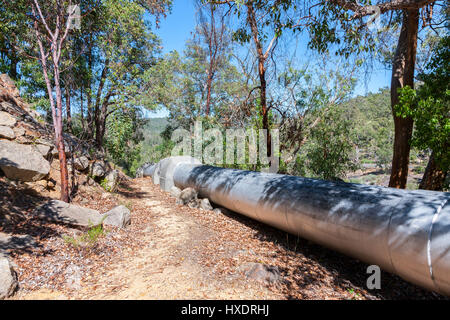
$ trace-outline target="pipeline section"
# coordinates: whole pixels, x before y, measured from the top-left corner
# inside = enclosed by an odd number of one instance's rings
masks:
[[[406,280],[433,291],[450,296],[450,194],[446,193],[421,190],[411,191],[382,187],[339,182],[332,182],[285,175],[228,169],[202,165],[195,159],[188,157],[173,157],[162,160],[151,169],[153,181],[167,191],[174,185],[181,189],[191,187],[197,190],[200,196],[209,198],[212,202],[246,216],[348,255],[370,264],[376,264],[385,270],[398,275]]]

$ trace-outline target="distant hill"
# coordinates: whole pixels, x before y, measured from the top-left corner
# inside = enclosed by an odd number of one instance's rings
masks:
[[[340,106],[345,112],[353,124],[352,139],[356,149],[358,159],[363,163],[375,163],[381,167],[389,166],[392,155],[394,132],[394,127],[392,113],[390,103],[390,90],[386,88],[377,93],[369,93],[364,96],[358,96],[344,103]]]

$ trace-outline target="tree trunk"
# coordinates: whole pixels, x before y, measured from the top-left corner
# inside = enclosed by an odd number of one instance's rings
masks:
[[[423,177],[419,186],[419,190],[420,189],[439,191],[443,191],[444,183],[448,172],[442,170],[435,160],[434,152],[433,151],[430,157],[425,171]]]
[[[106,123],[106,118],[104,118],[103,114],[100,114],[98,120],[97,119],[96,132],[96,144],[99,149],[102,147],[104,138]]]
[[[402,88],[407,85],[414,89],[414,74],[418,33],[419,13],[419,9],[403,10],[403,18],[401,31],[393,62],[391,84],[391,105],[393,113],[395,129],[394,145],[392,165],[389,187],[406,189],[408,171],[410,148],[410,143],[413,127],[413,119],[409,117],[398,117],[395,112],[395,107],[399,101],[398,89]]]
[[[18,74],[17,70],[19,59],[16,58],[15,53],[13,57],[11,57],[11,63],[9,69],[9,74],[10,78],[17,82],[18,78]]]
[[[87,125],[86,130],[87,128],[87,133],[88,139],[93,139],[93,123],[94,123],[92,99],[92,75],[88,75],[88,86],[86,94],[87,96],[87,115],[86,119]],[[89,48],[88,59],[88,67],[89,71],[94,72],[93,67],[92,47]],[[90,43],[92,43],[92,34],[90,37]]]
[[[62,110],[62,94],[60,84],[60,73],[56,55],[56,53],[53,54],[54,69],[56,101],[57,111],[56,117],[57,121],[57,126],[55,129],[56,137],[56,141],[58,149],[59,159],[60,164],[61,186],[61,201],[70,202],[69,196],[68,175],[67,161],[66,157],[63,133]]]
[[[213,69],[214,69],[215,58],[213,53],[214,49],[213,48],[213,44],[216,45],[218,44],[214,43],[213,42],[214,35],[215,31],[214,14],[214,9],[213,4],[210,4],[210,8],[211,18],[210,25],[209,44],[208,42],[209,50],[209,66],[207,82],[207,95],[206,100],[205,115],[208,117],[210,113],[211,95],[213,77],[214,73]]]
[[[253,5],[251,2],[247,4],[248,14],[247,19],[251,29],[253,38],[256,48],[258,59],[258,71],[260,83],[260,104],[261,108],[260,115],[262,118],[262,128],[266,130],[267,157],[271,158],[271,137],[269,127],[267,100],[266,94],[267,86],[265,75],[266,71],[265,63],[266,59],[259,37],[259,32],[256,18]]]
[[[108,93],[106,95],[104,99],[102,104],[101,109],[99,107],[98,117],[96,125],[96,144],[100,149],[103,145],[104,137],[106,130],[106,123],[108,115],[108,108],[110,104],[110,99],[114,92],[111,88]]]
[[[80,88],[80,115],[82,128],[83,134],[85,130],[85,121],[84,112],[83,89],[83,85],[81,85]]]
[[[205,115],[207,118],[210,114],[211,95],[212,83],[213,79],[212,72],[212,61],[210,64],[210,70],[208,70],[207,89],[206,105],[205,110]]]
[[[65,89],[66,97],[66,110],[67,126],[68,132],[72,133],[72,125],[71,110],[71,106],[70,87],[68,84]]]
[[[96,131],[96,141],[97,147],[101,148],[103,143],[103,138],[105,123],[106,116],[103,115],[103,110],[107,105],[109,97],[109,93],[103,100],[103,103],[101,104],[103,89],[106,82],[106,78],[109,70],[109,59],[106,59],[104,68],[103,68],[101,76],[99,85],[97,89],[97,93],[95,105],[94,110],[94,119]]]

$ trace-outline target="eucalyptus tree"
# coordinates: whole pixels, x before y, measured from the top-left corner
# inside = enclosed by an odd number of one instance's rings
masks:
[[[394,56],[392,58],[391,104],[395,127],[395,134],[391,176],[389,186],[399,188],[405,188],[407,179],[411,138],[414,120],[410,117],[398,117],[393,110],[398,103],[399,89],[407,85],[413,87],[416,63],[417,45],[420,30],[427,28],[434,30],[445,27],[447,5],[447,1],[431,0],[400,0],[382,1],[330,0],[320,1],[298,0],[261,1],[229,0],[210,0],[215,3],[237,3],[244,7],[248,2],[259,5],[264,11],[267,18],[279,32],[286,29],[297,31],[309,30],[309,46],[321,52],[327,52],[331,47],[335,47],[338,54],[348,57],[354,54],[365,55],[366,59],[372,59],[380,38],[391,26],[400,25],[400,32]]]
[[[220,7],[211,3],[207,4],[202,4],[202,1],[197,1],[198,13],[198,21],[196,30],[197,32],[194,41],[196,41],[199,46],[204,46],[207,52],[207,66],[206,70],[207,78],[205,82],[206,91],[205,108],[204,112],[207,117],[209,116],[211,112],[212,99],[213,91],[212,93],[213,81],[214,81],[221,64],[224,64],[225,52],[227,51],[230,44],[229,33],[227,29],[227,22],[223,8]]]
[[[44,83],[51,112],[56,143],[59,154],[61,177],[61,199],[69,202],[68,176],[63,134],[63,92],[64,88],[67,111],[66,115],[70,117],[70,102],[75,83],[83,90],[88,98],[88,117],[95,121],[89,121],[87,127],[92,128],[94,123],[97,144],[101,146],[105,132],[105,123],[112,105],[127,107],[134,104],[138,105],[145,93],[139,91],[141,74],[154,62],[153,55],[157,44],[156,37],[151,33],[143,18],[146,9],[155,14],[163,14],[171,3],[171,0],[87,0],[76,3],[70,0],[24,0],[10,1],[2,0],[0,29],[5,32],[0,48],[6,48],[5,54],[11,65],[12,71],[19,69],[21,73],[30,69],[38,83]],[[85,71],[73,78],[64,73],[68,71],[80,70]],[[16,51],[20,53],[20,68],[15,67],[14,55]],[[32,60],[39,61],[40,72],[30,62]],[[79,22],[84,21],[79,29],[73,25]],[[100,76],[95,77],[99,69]],[[83,101],[82,93],[79,100]],[[79,65],[85,61],[85,66]],[[83,109],[83,102],[79,108]],[[12,54],[11,47],[15,50]]]
[[[22,57],[22,50],[20,46],[20,43],[25,36],[27,29],[27,18],[23,10],[11,10],[11,8],[7,6],[0,6],[0,72],[7,73],[13,80],[17,81],[20,77],[20,73],[18,69],[19,63]],[[21,8],[22,3],[17,3],[18,8]]]
[[[414,87],[414,81],[416,66],[417,44],[420,31],[426,27],[435,29],[442,27],[444,22],[441,8],[446,5],[444,1],[428,0],[400,0],[372,2],[368,1],[340,0],[332,0],[321,3],[314,15],[315,23],[311,25],[311,46],[320,50],[326,50],[330,44],[341,45],[340,53],[347,55],[356,52],[372,52],[376,45],[378,37],[388,30],[391,25],[400,24],[400,32],[394,56],[392,58],[391,97],[391,105],[393,113],[395,131],[391,174],[389,186],[397,188],[405,188],[407,182],[410,148],[414,121],[412,117],[399,117],[395,111],[395,107],[399,102],[399,89],[407,86]]]
[[[425,72],[421,73],[418,77],[422,83],[416,90],[407,86],[400,90],[400,94],[399,103],[396,108],[396,114],[400,117],[411,117],[414,121],[414,130],[412,140],[412,145],[423,150],[431,150],[431,155],[419,187],[421,189],[438,190],[442,191],[445,186],[445,182],[447,177],[450,166],[450,155],[449,151],[450,145],[450,36],[445,36],[440,42]]]
[[[39,60],[42,68],[42,72],[46,85],[48,98],[51,108],[55,138],[55,142],[58,149],[61,177],[61,200],[69,203],[69,198],[68,175],[63,133],[63,102],[61,86],[61,61],[63,52],[67,38],[72,29],[72,21],[75,17],[76,11],[76,7],[72,5],[72,1],[57,0],[42,2],[35,0],[22,0],[13,4],[14,8],[12,8],[10,3],[4,4],[6,9],[13,10],[22,9],[28,19],[28,25],[34,35],[32,39],[33,43],[37,48],[37,53],[35,57]]]
[[[145,9],[136,2],[123,0],[105,0],[97,13],[101,22],[98,32],[92,39],[93,43],[87,45],[93,49],[87,53],[88,70],[90,77],[88,92],[87,107],[90,112],[90,120],[94,123],[95,135],[95,141],[98,147],[102,146],[106,128],[107,117],[118,108],[131,108],[135,106],[140,106],[146,93],[141,90],[144,72],[155,64],[159,50],[159,41],[144,18]]]

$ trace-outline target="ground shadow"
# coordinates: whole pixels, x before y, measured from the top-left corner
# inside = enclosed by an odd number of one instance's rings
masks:
[[[36,248],[40,247],[38,240],[60,235],[55,229],[50,226],[51,221],[44,221],[33,216],[34,209],[46,203],[51,199],[43,196],[21,184],[9,181],[4,177],[0,177],[0,232],[5,233],[0,239],[0,251],[18,255],[31,252]]]

